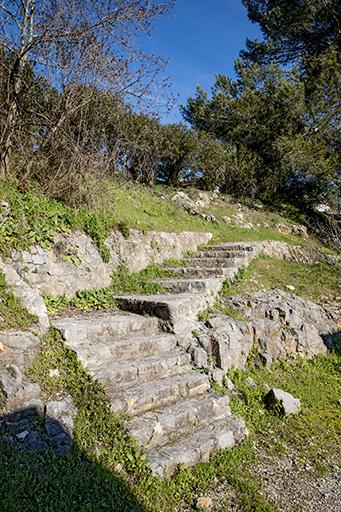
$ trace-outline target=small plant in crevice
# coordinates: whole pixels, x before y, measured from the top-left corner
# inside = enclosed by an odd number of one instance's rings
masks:
[[[221,395],[225,395],[227,392],[227,391],[224,387],[219,385],[218,383],[214,381],[210,381],[210,386],[212,390]]]
[[[224,315],[237,321],[243,321],[246,319],[245,318],[242,314],[238,309],[238,308],[231,304],[223,304],[219,301],[217,301],[214,307],[219,312]]]
[[[100,309],[116,309],[117,305],[113,297],[113,294],[110,288],[101,288],[93,290],[87,290],[77,291],[75,297],[72,298],[69,304],[71,306],[84,311]]]
[[[184,260],[179,259],[175,258],[170,258],[164,261],[164,263],[165,266],[175,266],[173,267],[182,266],[186,266],[186,261]]]
[[[221,290],[221,294],[222,296],[227,295],[229,295],[233,293],[233,289],[237,284],[242,282],[246,277],[248,268],[240,268],[237,273],[234,277],[233,279],[227,280],[224,282]]]
[[[208,308],[204,310],[199,312],[197,315],[197,319],[202,322],[206,323],[210,317],[212,313],[212,310]]]
[[[81,260],[79,256],[74,252],[72,251],[67,252],[69,253],[64,254],[62,258],[64,261],[69,263],[77,267],[81,264]]]
[[[56,296],[52,296],[47,294],[43,294],[43,298],[49,315],[53,315],[65,308],[69,305],[69,301],[65,295]]]
[[[130,236],[130,229],[127,223],[123,222],[119,222],[118,224],[117,222],[117,227],[118,231],[122,234],[125,239],[128,239]]]

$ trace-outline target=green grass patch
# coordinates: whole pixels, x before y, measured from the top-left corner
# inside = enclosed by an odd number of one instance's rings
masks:
[[[38,321],[38,318],[34,315],[30,314],[18,301],[15,297],[11,289],[7,287],[4,275],[0,270],[0,331],[11,330],[16,329],[23,330],[30,326]]]
[[[233,281],[227,281],[224,285],[222,291],[222,295],[234,295],[239,294],[246,295],[263,290],[269,290],[277,288],[285,291],[289,291],[288,286],[294,286],[295,289],[293,293],[316,302],[325,302],[335,300],[335,298],[341,296],[341,288],[340,271],[336,266],[323,262],[312,264],[308,264],[291,262],[275,258],[267,258],[261,257],[252,261],[247,268],[241,270]]]
[[[207,322],[211,317],[215,316],[219,313],[237,321],[245,320],[245,318],[238,309],[234,306],[229,304],[225,305],[218,299],[213,306],[202,311],[197,315],[198,320],[203,322]]]
[[[127,266],[121,265],[112,275],[112,284],[111,286],[113,293],[118,294],[134,293],[139,294],[156,294],[164,292],[164,288],[160,283],[152,281],[154,279],[170,277],[172,272],[160,268],[155,265],[151,265],[140,271],[135,273],[129,273]]]
[[[338,451],[341,439],[339,393],[341,382],[341,356],[336,352],[321,356],[317,356],[309,361],[302,358],[282,360],[274,363],[270,370],[259,367],[250,367],[248,371],[235,370],[229,371],[229,376],[243,396],[243,400],[233,399],[232,404],[232,409],[245,419],[259,445],[275,456],[289,451],[294,452],[297,457],[309,461],[314,465],[328,467],[330,460],[338,457]],[[279,414],[267,410],[264,403],[264,397],[267,392],[263,384],[283,389],[301,400],[301,412],[296,416],[283,417]],[[248,375],[257,383],[257,387],[250,387],[246,379]]]
[[[114,229],[118,229],[127,234],[128,227],[116,219],[112,205],[108,199],[108,203],[100,209],[92,209],[83,207],[73,208],[58,201],[52,200],[37,191],[33,186],[24,192],[19,191],[12,181],[4,181],[0,191],[0,199],[8,202],[10,206],[9,214],[0,225],[0,252],[8,256],[13,249],[26,249],[33,245],[38,245],[44,248],[50,248],[57,233],[68,233],[73,230],[80,229],[90,236],[105,262],[109,260],[109,250],[104,243],[110,232]]]

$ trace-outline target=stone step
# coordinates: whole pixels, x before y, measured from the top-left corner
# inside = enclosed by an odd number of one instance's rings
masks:
[[[130,416],[134,416],[158,408],[163,407],[181,400],[201,394],[208,390],[210,386],[208,376],[192,370],[182,374],[178,374],[150,382],[136,384],[127,388],[122,392],[115,394],[115,387],[111,384],[107,384],[106,387],[109,397],[111,397],[111,406],[113,411],[118,414],[126,414]]]
[[[229,397],[226,395],[218,395],[210,390],[206,393],[198,398],[194,398],[173,404],[160,410],[150,411],[140,416],[134,418],[129,424],[128,428],[129,432],[136,440],[139,447],[145,450],[149,450],[157,446],[161,446],[172,441],[202,425],[225,415],[229,412]]]
[[[120,308],[126,311],[137,313],[141,315],[150,315],[161,320],[164,329],[177,334],[188,334],[195,328],[193,325],[197,318],[198,313],[213,304],[222,284],[220,279],[213,279],[211,283],[212,287],[205,292],[153,295],[146,296],[144,295],[120,296],[114,297]]]
[[[207,250],[196,252],[194,257],[199,258],[245,258],[249,256],[249,253],[245,251],[235,251],[215,250],[211,250],[205,249]]]
[[[212,280],[214,279],[216,284],[218,285],[218,282],[222,283],[224,280],[224,278],[213,278],[207,277],[209,278],[197,279],[162,279],[157,281],[169,292],[172,293],[203,292],[206,292],[211,286],[213,282]]]
[[[118,311],[97,311],[77,315],[69,317],[59,317],[53,318],[51,322],[54,327],[60,330],[65,340],[73,347],[79,344],[98,341],[96,340],[106,340],[124,338],[137,334],[150,335],[159,333],[159,326],[157,318],[145,317],[140,315]]]
[[[140,336],[136,335],[132,337],[121,339],[102,340],[73,345],[72,347],[76,352],[78,357],[84,366],[91,371],[104,362],[107,364],[111,361],[119,362],[134,361],[138,355],[140,359],[144,357],[159,355],[174,351],[177,345],[177,337],[171,334],[164,334],[162,335]]]
[[[205,246],[202,250],[215,251],[244,251],[251,252],[255,250],[255,249],[254,245],[246,242],[244,243],[237,242],[235,243],[226,243],[210,245]]]
[[[234,267],[183,267],[177,266],[179,267],[167,267],[167,269],[171,270],[173,274],[175,274],[180,277],[192,277],[205,278],[210,276],[214,276],[219,278],[223,277],[227,279],[233,278],[238,271],[238,269]]]
[[[178,349],[175,353],[163,354],[160,356],[152,356],[142,359],[136,359],[135,361],[123,362],[112,362],[102,363],[90,371],[93,377],[110,385],[113,390],[117,391],[138,382],[142,383],[176,374],[188,372],[191,368],[191,355]]]
[[[200,462],[207,462],[212,454],[220,450],[231,448],[242,441],[247,436],[247,431],[244,421],[227,413],[225,416],[203,427],[171,444],[151,450],[147,454],[151,469],[154,475],[164,478],[171,477],[176,471],[179,465],[187,468],[191,467]]]
[[[203,258],[197,257],[189,258],[184,259],[184,264],[193,267],[202,267],[200,266],[206,267],[212,265],[216,267],[238,267],[245,266],[248,261],[245,257],[239,258],[232,258],[218,257],[220,258],[212,257]]]

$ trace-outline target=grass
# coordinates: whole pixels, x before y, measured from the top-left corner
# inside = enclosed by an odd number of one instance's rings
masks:
[[[245,318],[237,308],[231,304],[226,304],[228,305],[223,304],[219,299],[213,306],[202,311],[197,315],[198,321],[206,322],[210,318],[217,315],[219,313],[235,320],[240,321],[245,320]]]
[[[132,229],[177,232],[192,230],[193,231],[211,231],[214,236],[214,242],[225,241],[253,241],[269,239],[300,245],[303,240],[293,235],[285,235],[273,229],[254,226],[253,230],[249,230],[221,221],[222,217],[230,214],[235,210],[235,206],[226,203],[223,195],[206,209],[217,218],[218,222],[208,222],[197,216],[190,215],[176,205],[170,198],[177,190],[166,187],[147,188],[147,187],[128,184],[112,187],[113,203],[115,207],[115,213],[119,219]],[[269,216],[279,222],[280,216],[270,213],[257,213],[252,214],[264,220],[269,220]],[[199,191],[191,191],[194,195]]]
[[[145,186],[122,182],[104,181],[100,183],[95,207],[71,207],[61,202],[49,199],[32,186],[25,191],[19,191],[12,181],[4,181],[0,191],[0,201],[7,201],[10,206],[9,214],[0,224],[0,254],[9,255],[13,249],[26,249],[35,244],[45,248],[50,248],[57,233],[68,233],[73,230],[80,229],[89,235],[101,254],[104,261],[109,260],[109,251],[105,244],[106,239],[112,230],[117,229],[127,238],[132,228],[147,232],[151,230],[171,232],[191,231],[209,231],[213,233],[215,242],[224,241],[252,241],[268,239],[282,241],[293,244],[312,243],[304,241],[296,236],[279,233],[276,229],[260,227],[255,224],[253,229],[249,230],[224,222],[220,219],[234,208],[223,194],[208,207],[209,211],[215,215],[218,222],[207,222],[199,216],[190,215],[169,199],[174,190],[163,187],[150,188]],[[251,219],[256,216],[255,221],[261,219],[268,221],[271,219],[276,221],[281,218],[269,211],[249,213]]]
[[[110,203],[100,210],[82,207],[78,208],[73,208],[62,203],[48,198],[32,187],[24,192],[19,191],[13,182],[9,180],[1,183],[0,200],[7,201],[10,206],[9,214],[0,224],[0,253],[9,255],[13,249],[26,249],[35,244],[45,248],[50,248],[57,233],[68,233],[73,230],[80,229],[89,235],[98,249],[104,261],[109,261],[109,251],[104,242],[112,230],[116,228],[126,233],[127,227],[117,220]]]
[[[14,296],[12,290],[7,287],[4,275],[0,270],[0,331],[19,329],[17,330],[24,330],[38,321],[37,317],[29,313],[17,300]]]
[[[109,287],[92,290],[85,290],[77,291],[73,298],[69,299],[65,296],[53,296],[45,295],[44,298],[49,315],[53,315],[62,310],[68,307],[73,307],[84,311],[100,309],[116,309],[117,305],[114,299],[114,295],[123,294],[140,294],[145,295],[162,293],[165,289],[160,283],[152,281],[153,279],[171,276],[171,272],[166,270],[161,269],[155,265],[151,265],[139,272],[130,274],[126,265],[120,265],[112,274],[112,282]]]
[[[296,457],[304,461],[309,461],[319,471],[322,465],[328,471],[330,461],[338,457],[338,447],[341,440],[340,407],[338,401],[341,382],[341,360],[340,353],[335,352],[322,356],[317,356],[309,361],[302,358],[284,360],[275,362],[269,370],[259,367],[250,367],[248,371],[232,370],[229,375],[238,389],[243,393],[244,399],[232,401],[232,407],[235,412],[243,417],[252,429],[254,437],[262,448],[275,457],[284,453],[294,452]],[[267,411],[264,404],[265,389],[264,384],[274,387],[282,388],[301,400],[301,411],[298,415],[284,418],[278,413]],[[249,376],[257,383],[257,387],[250,387],[245,379]]]
[[[275,258],[267,258],[261,257],[252,261],[248,267],[240,271],[235,280],[231,282],[227,281],[222,290],[222,295],[234,295],[238,294],[247,295],[258,291],[269,290],[276,288],[288,291],[287,285],[295,287],[294,293],[308,299],[318,302],[326,302],[334,300],[341,296],[341,285],[339,269],[335,266],[324,262],[313,264],[308,264],[291,262]]]

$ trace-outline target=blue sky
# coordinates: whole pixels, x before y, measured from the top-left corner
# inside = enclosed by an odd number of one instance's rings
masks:
[[[147,44],[147,48],[154,53],[169,60],[165,75],[170,78],[172,94],[177,95],[175,108],[168,114],[161,112],[162,122],[177,122],[182,120],[178,106],[185,103],[187,98],[195,92],[196,85],[200,84],[208,91],[213,84],[216,72],[234,76],[233,64],[240,51],[245,45],[246,38],[260,38],[260,33],[257,25],[252,24],[247,18],[246,11],[240,0],[177,0],[175,8],[167,18],[160,19],[155,23],[151,38]]]

